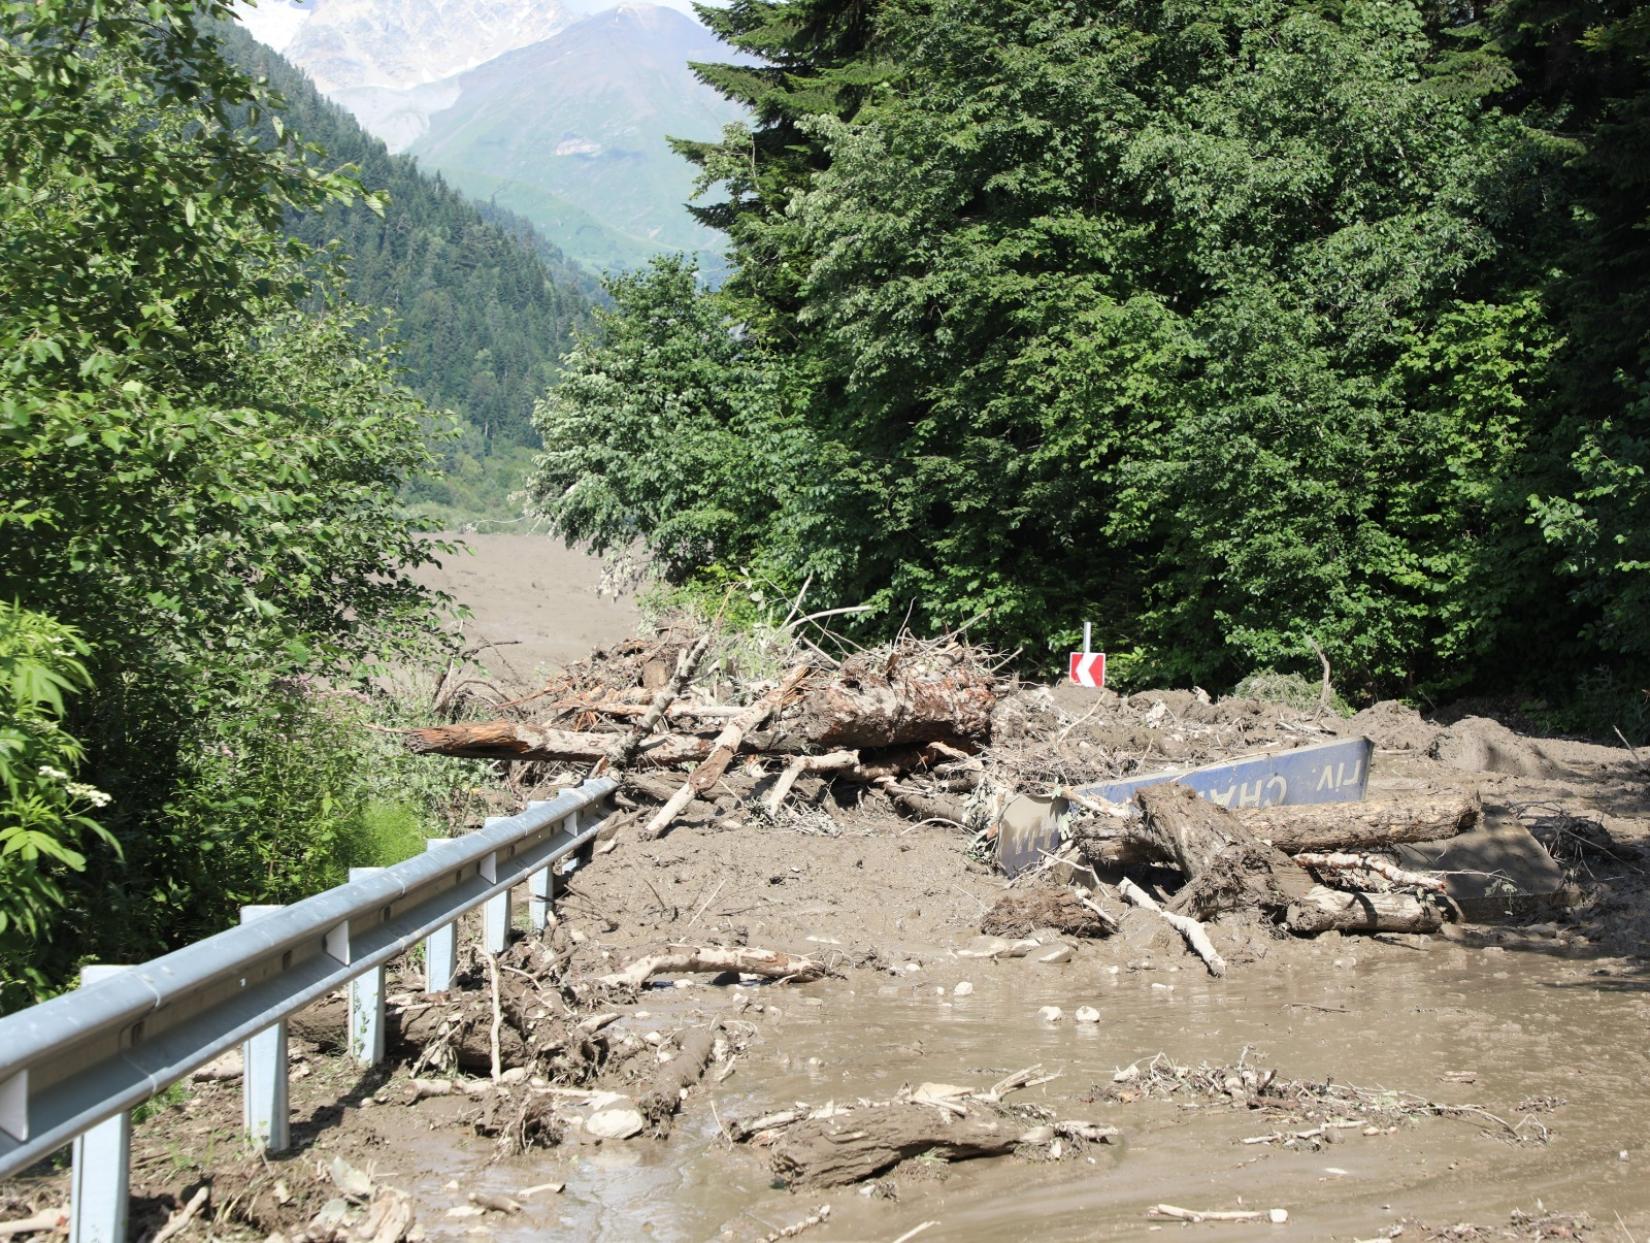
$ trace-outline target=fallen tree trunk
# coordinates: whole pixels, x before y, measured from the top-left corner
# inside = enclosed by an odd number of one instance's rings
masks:
[[[1291,931],[1303,935],[1314,935],[1328,931],[1430,933],[1439,931],[1445,919],[1444,907],[1434,901],[1406,893],[1351,893],[1317,885],[1287,910],[1286,925]]]
[[[674,1116],[681,1106],[684,1094],[700,1082],[714,1053],[715,1042],[721,1026],[720,1021],[714,1021],[703,1027],[695,1030],[680,1042],[679,1052],[657,1071],[648,1090],[637,1099],[638,1109],[651,1124],[657,1137],[664,1138],[668,1136]]]
[[[597,977],[597,983],[612,987],[623,986],[638,987],[654,975],[673,973],[714,973],[734,972],[797,982],[817,980],[827,974],[826,966],[814,959],[758,948],[673,946],[668,952],[639,959],[620,971]]]
[[[1482,808],[1474,792],[1405,795],[1373,802],[1279,806],[1231,811],[1231,815],[1255,836],[1289,854],[1307,851],[1370,850],[1393,844],[1438,840],[1455,836],[1477,826]],[[1171,855],[1114,821],[1076,825],[1073,835],[1088,861],[1096,866],[1119,867],[1173,860]]]
[[[892,1104],[862,1108],[827,1119],[806,1120],[791,1127],[775,1150],[771,1163],[777,1175],[796,1185],[842,1186],[874,1177],[903,1160],[922,1155],[953,1161],[1010,1154],[1020,1141],[1024,1126],[1004,1118],[982,1114],[950,1119],[931,1107],[913,1104]]]
[[[1142,789],[1136,797],[1143,816],[1124,830],[1127,835],[1174,862],[1189,881],[1170,902],[1169,911],[1202,921],[1227,911],[1259,907],[1283,907],[1304,895],[1313,885],[1311,877],[1280,850],[1257,839],[1239,819],[1182,784],[1172,783]]]
[[[473,722],[410,730],[404,736],[405,745],[413,754],[437,754],[465,758],[590,763],[615,757],[624,746],[624,738],[615,734],[563,730],[504,720]],[[711,740],[702,737],[665,734],[642,739],[632,762],[647,766],[664,767],[703,760],[711,752]]]

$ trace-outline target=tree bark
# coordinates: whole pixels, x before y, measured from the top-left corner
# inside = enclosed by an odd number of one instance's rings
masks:
[[[1285,922],[1291,931],[1304,935],[1314,935],[1328,931],[1429,933],[1439,931],[1444,921],[1444,910],[1438,903],[1406,893],[1353,893],[1317,886],[1289,908]]]

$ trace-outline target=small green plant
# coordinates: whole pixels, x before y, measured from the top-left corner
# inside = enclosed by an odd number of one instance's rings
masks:
[[[1280,672],[1267,668],[1251,673],[1238,682],[1231,694],[1237,698],[1250,698],[1287,707],[1297,711],[1306,712],[1316,709],[1323,701],[1323,688],[1321,683],[1295,673]],[[1351,707],[1331,686],[1328,706],[1329,710],[1345,718],[1354,714]]]
[[[147,1120],[171,1108],[182,1105],[189,1097],[188,1087],[182,1080],[172,1084],[150,1099],[141,1103],[131,1111],[131,1120],[133,1125],[140,1125]]]
[[[82,745],[60,727],[68,699],[91,682],[82,661],[87,647],[70,627],[0,600],[0,1014],[49,994],[53,982],[39,964],[38,948],[49,941],[65,901],[61,878],[86,866],[83,847],[88,838],[114,841],[88,814],[109,804],[107,794],[74,778],[82,757]]]

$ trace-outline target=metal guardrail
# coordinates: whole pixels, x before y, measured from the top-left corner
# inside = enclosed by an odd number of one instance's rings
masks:
[[[370,1066],[384,1055],[384,964],[422,941],[426,944],[426,991],[446,991],[455,967],[457,918],[484,905],[484,949],[501,954],[510,931],[510,888],[529,884],[531,924],[544,928],[554,894],[553,865],[576,853],[588,858],[618,783],[600,777],[460,838],[432,840],[425,854],[387,868],[352,869],[350,882],[286,907],[243,907],[243,924],[139,966],[86,968],[81,989],[0,1019],[0,1177],[11,1176],[74,1140],[71,1238],[77,1243],[113,1243],[125,1239],[130,1110],[238,1044],[243,1046],[243,1118],[248,1136],[273,1153],[288,1147],[286,1018],[344,984],[350,985],[349,1049],[359,1063]]]

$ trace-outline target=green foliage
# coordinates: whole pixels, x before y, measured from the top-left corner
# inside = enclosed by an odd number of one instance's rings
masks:
[[[1323,703],[1323,689],[1321,683],[1297,673],[1263,669],[1249,674],[1237,682],[1230,695],[1235,698],[1249,698],[1282,705],[1291,709],[1304,712],[1316,709]],[[1332,687],[1327,709],[1343,717],[1353,715],[1353,709]]]
[[[85,746],[82,770],[111,800],[97,817],[114,842],[58,859],[59,909],[36,904],[36,980],[61,981],[83,956],[127,961],[231,922],[235,902],[298,895],[337,871],[342,841],[363,804],[358,774],[318,765],[300,731],[326,727],[293,707],[291,688],[313,681],[342,686],[430,648],[438,604],[409,575],[432,552],[398,502],[404,482],[429,466],[446,424],[399,383],[394,357],[367,314],[338,297],[338,273],[286,233],[290,216],[361,198],[354,180],[331,170],[283,124],[266,137],[241,122],[269,115],[266,92],[222,57],[207,31],[230,16],[219,0],[95,3],[91,0],[0,0],[0,339],[0,598],[73,629],[89,685],[64,706],[63,729]],[[84,807],[58,807],[59,826]],[[79,686],[79,669],[56,672]]]
[[[701,215],[729,231],[735,270],[720,292],[689,291],[657,276],[617,291],[605,341],[574,354],[569,381],[540,407],[541,426],[563,433],[534,486],[557,529],[613,545],[638,539],[664,558],[673,581],[716,584],[738,567],[789,592],[811,577],[813,599],[875,606],[846,627],[944,627],[984,613],[983,631],[1046,670],[1090,617],[1127,678],[1229,685],[1246,669],[1308,667],[1319,644],[1352,696],[1552,682],[1611,658],[1631,681],[1650,674],[1650,220],[1650,18],[1629,0],[1515,0],[1482,9],[1405,0],[1056,3],[1052,0],[745,0],[704,16],[763,65],[701,66],[705,79],[754,108],[754,125],[719,144],[678,144],[728,196]]]
[[[0,599],[0,1013],[45,994],[52,982],[39,966],[43,944],[65,901],[61,878],[85,868],[84,839],[111,840],[89,813],[108,805],[109,795],[73,778],[82,757],[82,746],[60,726],[69,699],[90,684],[83,660],[87,647],[71,629]]]
[[[788,562],[796,546],[790,511],[781,498],[787,481],[803,469],[812,450],[809,438],[791,416],[794,389],[767,350],[736,331],[720,301],[700,290],[689,262],[665,257],[640,274],[618,276],[608,284],[615,309],[598,314],[601,336],[582,342],[566,361],[566,377],[536,406],[534,419],[546,446],[528,486],[536,509],[571,540],[586,541],[598,552],[624,548],[639,537],[665,579],[678,582],[694,571],[739,564],[759,549],[765,558]]]

